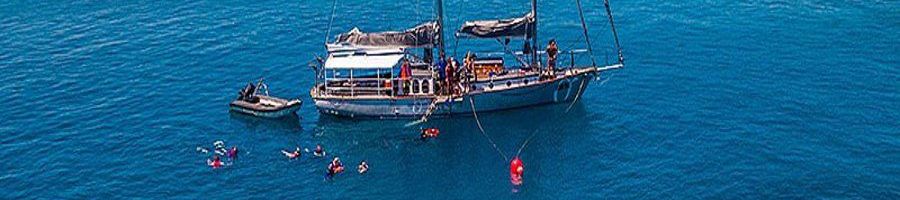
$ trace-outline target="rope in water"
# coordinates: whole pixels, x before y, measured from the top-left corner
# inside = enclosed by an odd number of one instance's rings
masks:
[[[470,105],[475,119],[478,127],[483,136],[488,139],[488,140],[493,147],[504,159],[505,160],[509,160],[509,159],[502,150],[500,150],[496,143],[486,134],[480,121],[477,114],[474,103],[474,97],[470,96],[469,101],[470,99]]]
[[[523,143],[516,152],[515,157],[518,157],[524,149],[536,135],[539,132],[540,128],[539,128],[532,132],[532,133]],[[572,104],[570,104],[566,110],[561,116],[552,119],[559,120],[563,119],[568,113],[579,97],[581,92],[581,88],[584,84],[586,80],[582,78],[582,83],[576,96],[573,100]],[[603,85],[604,84],[613,77],[611,75],[610,78],[608,78],[601,82],[598,86],[598,87]],[[552,124],[553,124],[557,123],[554,120]]]

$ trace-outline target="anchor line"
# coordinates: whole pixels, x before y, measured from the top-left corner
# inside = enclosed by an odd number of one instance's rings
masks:
[[[581,92],[580,91],[583,86],[585,82],[585,79],[582,79],[582,85],[579,89],[579,93],[577,93],[575,98],[573,101],[562,115],[562,116],[557,117],[553,118],[555,120],[551,122],[554,123],[564,118],[569,112],[572,107],[578,99]],[[518,157],[524,149],[536,135],[539,131],[541,129],[535,129],[532,133],[523,143],[519,148],[514,156]],[[604,84],[612,78],[612,76],[609,77],[611,78],[608,78],[601,82],[598,86],[598,87],[603,85]]]
[[[486,134],[480,121],[477,114],[474,103],[474,97],[470,97],[469,99],[471,108],[478,127],[483,136],[488,139],[488,140],[492,146],[504,159],[504,160],[508,161],[509,159],[502,150],[500,150],[496,143]]]

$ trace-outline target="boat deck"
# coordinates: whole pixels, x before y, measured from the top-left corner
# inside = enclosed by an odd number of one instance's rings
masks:
[[[541,79],[538,71],[518,69],[511,69],[485,80],[476,80],[475,85],[475,90],[469,92],[472,94],[501,91],[523,87],[528,87],[542,84],[569,77],[621,67],[620,65],[610,65],[612,66],[598,67],[568,68],[555,71],[554,78],[546,79]],[[364,93],[351,95],[347,94],[331,94],[322,92],[320,93],[323,83],[321,83],[310,90],[310,95],[315,99],[334,99],[357,100],[396,100],[411,99],[434,98],[447,95],[433,94],[399,95],[377,94],[368,94]],[[430,76],[430,70],[413,70],[414,76]]]

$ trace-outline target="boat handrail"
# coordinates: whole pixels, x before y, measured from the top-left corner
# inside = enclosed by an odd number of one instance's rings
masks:
[[[393,88],[387,87],[360,87],[342,86],[331,86],[327,88],[324,90],[329,91],[348,90],[360,90],[375,91],[390,90]]]
[[[325,78],[326,81],[367,81],[376,81],[391,80],[391,78]]]

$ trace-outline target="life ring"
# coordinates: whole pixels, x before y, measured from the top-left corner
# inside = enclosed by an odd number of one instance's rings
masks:
[[[567,79],[562,79],[564,80],[560,80],[555,91],[554,92],[554,102],[563,102],[568,100],[571,95],[571,80]],[[560,96],[563,90],[565,95],[564,96]]]

